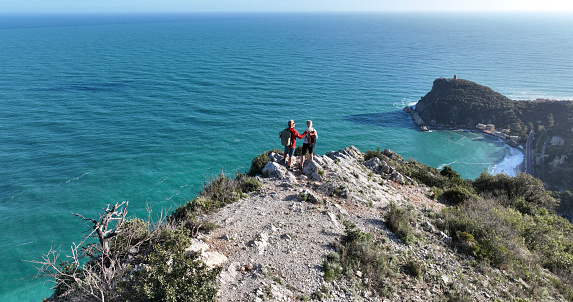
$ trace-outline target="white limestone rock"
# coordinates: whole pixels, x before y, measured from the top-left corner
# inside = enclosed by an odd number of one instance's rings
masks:
[[[218,252],[208,251],[210,247],[208,244],[200,240],[192,239],[191,242],[191,246],[185,249],[185,254],[188,255],[197,254],[202,261],[209,267],[214,267],[220,265],[228,260],[226,256]]]
[[[278,163],[284,160],[283,156],[274,152],[271,152],[269,155],[269,161],[272,162],[276,162]]]
[[[268,162],[266,166],[264,167],[262,171],[263,175],[267,175],[268,177],[281,179],[284,178],[287,173],[287,168],[275,162]]]
[[[315,162],[305,162],[305,164],[303,168],[302,173],[311,179],[317,181],[322,181],[322,176],[319,174],[320,168]]]
[[[269,237],[267,233],[261,233],[255,238],[254,243],[254,244],[257,248],[259,255],[263,255],[266,249],[269,244]]]
[[[228,284],[235,283],[235,281],[239,272],[240,267],[240,263],[238,262],[232,262],[234,263],[230,263],[228,267],[221,272],[219,276],[219,281],[223,284]]]
[[[218,252],[211,252],[208,251],[201,253],[200,258],[208,267],[212,268],[216,266],[218,266],[228,261],[228,258],[224,255]]]
[[[200,240],[194,239],[191,240],[191,245],[187,248],[185,250],[185,254],[188,255],[195,253],[201,254],[209,249],[209,245],[206,243]]]

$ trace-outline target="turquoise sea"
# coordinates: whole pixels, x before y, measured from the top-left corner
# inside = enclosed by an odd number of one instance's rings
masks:
[[[280,144],[277,134],[294,118],[300,131],[309,118],[320,134],[316,149],[319,154],[353,145],[362,150],[388,148],[404,156],[438,168],[449,164],[465,178],[476,178],[484,169],[493,174],[510,170],[520,161],[520,154],[493,138],[462,131],[419,132],[401,108],[415,103],[431,89],[434,78],[458,76],[487,86],[511,98],[525,100],[538,98],[573,99],[573,16],[556,14],[384,14],[233,14],[169,15],[0,15],[0,301],[39,301],[50,294],[50,283],[28,277],[36,272],[31,264],[23,261],[38,259],[54,245],[66,255],[72,242],[78,243],[89,226],[70,212],[95,217],[107,204],[128,200],[130,213],[144,216],[146,204],[157,210],[176,208],[195,196],[205,180],[219,173],[246,172],[253,157]]]

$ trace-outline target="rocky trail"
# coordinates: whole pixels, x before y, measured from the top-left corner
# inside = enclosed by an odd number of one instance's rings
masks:
[[[260,190],[202,219],[218,226],[212,232],[198,236],[194,249],[202,251],[204,260],[208,263],[222,266],[218,301],[295,301],[299,300],[344,301],[439,301],[459,280],[463,280],[462,290],[475,301],[490,301],[507,285],[500,285],[487,289],[491,282],[487,274],[476,274],[470,270],[471,259],[454,253],[448,245],[449,237],[435,228],[425,214],[412,223],[425,243],[412,246],[405,245],[385,226],[383,218],[391,203],[412,205],[419,213],[438,211],[444,206],[427,197],[429,188],[421,186],[404,184],[405,178],[376,158],[364,163],[362,152],[352,146],[321,156],[316,156],[313,162],[289,171],[284,166],[281,155],[273,154],[263,172],[267,177],[258,177],[263,184]],[[357,272],[354,278],[325,282],[323,276],[323,263],[328,254],[335,251],[334,244],[344,239],[345,233],[344,221],[353,222],[358,228],[384,238],[386,249],[391,253],[408,256],[424,263],[425,275],[421,280],[402,274],[387,282],[396,290],[391,296],[383,297],[367,287],[355,285],[369,283]],[[498,270],[488,274],[503,275]]]

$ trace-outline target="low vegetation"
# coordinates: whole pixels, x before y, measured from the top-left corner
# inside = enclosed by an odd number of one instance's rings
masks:
[[[561,198],[565,199],[573,195],[567,192],[553,195],[546,191],[541,181],[527,174],[521,174],[516,177],[501,175],[492,176],[485,173],[475,180],[465,180],[449,167],[440,170],[426,166],[414,161],[407,161],[387,150],[370,150],[365,153],[365,161],[377,157],[407,177],[410,183],[418,182],[429,186],[431,197],[448,205],[440,212],[427,212],[414,209],[411,204],[391,204],[383,216],[386,227],[405,244],[415,248],[428,243],[419,234],[425,231],[419,226],[420,219],[430,221],[450,239],[446,241],[458,253],[475,260],[466,263],[485,273],[496,269],[504,271],[507,281],[520,280],[522,286],[505,288],[507,299],[530,301],[541,301],[558,295],[562,300],[573,301],[573,225],[565,219],[555,214]],[[383,281],[388,278],[401,279],[405,275],[430,281],[438,278],[425,270],[425,264],[417,258],[407,254],[392,255],[385,246],[383,235],[363,232],[351,224],[346,224],[347,236],[323,262],[324,276],[327,281],[338,279],[348,280],[361,288],[370,288],[380,296],[389,297],[396,291],[399,284]],[[451,284],[444,301],[467,301],[472,300],[461,284]],[[356,272],[367,277],[370,283],[366,284],[356,277]]]
[[[127,202],[119,203],[112,207],[108,206],[99,219],[86,218],[79,214],[75,215],[93,224],[92,231],[82,243],[73,246],[67,261],[60,259],[60,252],[53,248],[40,260],[32,262],[37,265],[39,277],[48,277],[55,281],[54,295],[45,301],[202,301],[215,301],[218,286],[216,280],[222,268],[208,268],[195,253],[186,253],[185,249],[191,245],[191,238],[198,232],[216,227],[210,222],[197,220],[198,214],[211,212],[237,200],[249,192],[259,189],[262,184],[255,178],[240,174],[233,178],[221,174],[204,184],[202,192],[196,198],[177,209],[169,216],[162,214],[158,221],[147,221],[137,218],[127,218]]]
[[[573,267],[573,225],[565,219],[555,214],[554,210],[560,203],[545,188],[541,181],[527,174],[520,174],[514,178],[504,175],[490,175],[483,173],[475,180],[462,180],[449,166],[440,171],[413,161],[400,163],[388,157],[382,157],[387,161],[396,164],[396,169],[415,180],[430,186],[435,194],[441,193],[438,199],[451,206],[446,208],[434,219],[437,225],[452,238],[451,244],[461,252],[470,255],[492,267],[502,269],[519,278],[543,288],[551,287],[556,289],[569,300],[573,300],[573,273],[570,268]],[[386,218],[386,224],[405,244],[411,244],[408,217],[406,208],[398,208],[392,204]],[[543,270],[548,270],[557,277],[548,282]],[[540,298],[534,290],[524,296],[535,300]],[[372,151],[366,153],[379,156],[380,152]],[[567,197],[569,193],[562,193],[554,196]]]
[[[573,301],[573,224],[554,213],[561,203],[573,200],[571,192],[548,194],[540,180],[525,174],[514,177],[483,174],[475,180],[462,179],[450,166],[439,170],[411,160],[407,161],[391,151],[370,150],[365,153],[365,160],[376,157],[404,176],[408,184],[422,184],[428,187],[428,196],[445,204],[442,211],[416,208],[411,202],[391,203],[380,216],[388,230],[366,232],[349,222],[345,222],[346,236],[332,245],[334,249],[323,262],[324,277],[326,281],[340,280],[361,292],[372,291],[378,296],[391,298],[406,287],[417,282],[433,284],[446,295],[443,301],[470,301],[467,284],[446,282],[438,267],[444,264],[442,259],[433,259],[431,254],[415,254],[421,248],[433,250],[431,238],[455,253],[456,259],[464,259],[463,271],[485,273],[503,271],[496,284],[519,282],[520,286],[504,288],[502,297],[516,301],[542,301],[549,297],[558,297],[562,300]],[[216,280],[222,268],[208,268],[195,253],[184,253],[196,233],[214,229],[216,225],[205,220],[205,215],[236,201],[249,192],[258,190],[262,184],[255,178],[241,173],[233,177],[221,174],[206,182],[200,194],[168,215],[164,212],[157,222],[127,217],[127,202],[107,207],[97,220],[74,214],[91,224],[93,229],[80,244],[74,245],[68,258],[61,260],[59,250],[53,249],[36,263],[41,277],[51,277],[56,283],[51,301],[215,301],[218,287]],[[253,160],[251,171],[258,169],[270,153],[265,152]],[[410,247],[398,250],[391,248],[390,241]],[[311,298],[328,297],[328,292],[317,291]]]
[[[280,154],[284,153],[280,150],[276,149],[272,149],[267,151],[266,151],[258,155],[252,160],[250,169],[247,173],[247,175],[253,177],[257,175],[263,175],[262,171],[265,166],[269,161],[269,155],[274,152]]]
[[[234,178],[221,174],[212,180],[204,184],[203,189],[198,197],[175,210],[169,217],[170,220],[184,223],[189,228],[197,227],[196,222],[197,214],[210,213],[227,205],[236,201],[242,197],[247,193],[258,190],[262,184],[256,178],[242,174],[237,174]]]
[[[218,287],[216,281],[221,270],[220,266],[211,270],[200,260],[196,254],[186,254],[185,249],[192,244],[188,231],[184,230],[169,230],[164,232],[162,242],[156,242],[151,245],[152,252],[145,256],[144,262],[121,280],[118,290],[126,301],[202,301],[214,301],[216,296]]]
[[[331,281],[344,276],[346,278],[351,279],[359,288],[371,288],[377,291],[381,295],[390,297],[396,291],[387,280],[393,278],[400,273],[400,260],[384,249],[381,237],[373,234],[362,231],[353,224],[349,222],[345,222],[346,232],[346,236],[341,243],[335,245],[336,252],[330,253],[323,263],[324,277],[326,281]]]
[[[386,226],[402,240],[407,245],[411,244],[415,241],[415,237],[411,223],[413,221],[412,208],[410,207],[401,207],[391,202],[389,210],[385,216],[385,220]]]

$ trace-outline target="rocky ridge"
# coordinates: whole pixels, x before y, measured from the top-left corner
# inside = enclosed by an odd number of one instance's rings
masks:
[[[200,218],[218,225],[214,230],[197,238],[205,243],[196,252],[203,252],[203,259],[212,265],[221,265],[223,270],[219,277],[220,285],[217,301],[284,301],[307,300],[336,301],[443,301],[445,296],[460,295],[475,301],[492,301],[498,298],[507,298],[506,294],[511,286],[529,290],[529,285],[520,279],[516,280],[499,270],[476,265],[473,258],[457,253],[448,245],[451,239],[435,227],[431,216],[445,206],[429,198],[430,190],[405,177],[383,161],[376,158],[364,162],[364,154],[353,146],[321,156],[315,156],[314,161],[290,171],[286,169],[281,155],[272,153],[263,173],[267,177],[257,176],[263,184],[261,189],[213,214]],[[374,234],[382,242],[385,251],[403,263],[413,260],[423,263],[423,276],[416,278],[403,271],[394,278],[385,280],[391,292],[380,293],[368,286],[368,281],[360,272],[329,282],[324,281],[323,263],[328,254],[335,251],[334,244],[344,240],[345,233],[344,221],[352,222],[360,229]],[[411,245],[406,245],[386,227],[383,218],[391,203],[410,207],[416,213],[411,224],[420,240]],[[394,156],[389,150],[383,150],[386,155]]]

